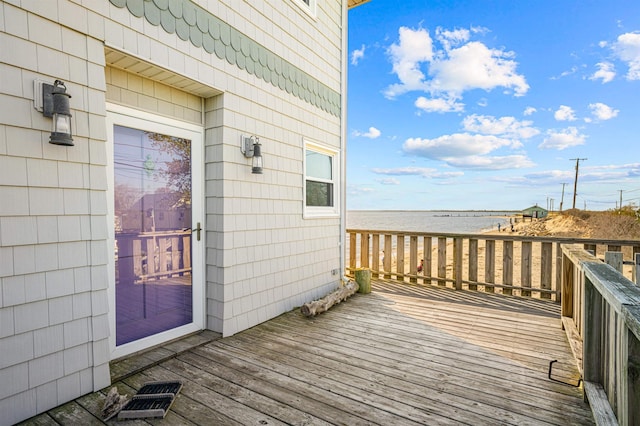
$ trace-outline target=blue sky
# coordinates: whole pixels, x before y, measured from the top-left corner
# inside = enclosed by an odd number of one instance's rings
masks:
[[[535,204],[555,210],[572,208],[576,159],[580,158],[576,207],[597,210],[615,209],[622,193],[623,205],[640,205],[640,1],[541,0],[517,1],[373,0],[349,11],[349,57],[347,169],[347,209],[392,209],[396,210],[467,209],[519,210]]]

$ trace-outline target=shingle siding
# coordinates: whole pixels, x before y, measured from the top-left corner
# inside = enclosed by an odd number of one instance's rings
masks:
[[[204,127],[203,158],[205,226],[205,327],[230,335],[326,294],[336,286],[338,277],[330,273],[340,265],[340,222],[338,218],[303,220],[303,137],[341,150],[342,8],[340,0],[319,1],[315,17],[302,10],[296,2],[179,1],[189,10],[184,22],[201,30],[185,38],[181,28],[170,32],[137,9],[139,2],[128,8],[122,2],[60,0],[53,2],[0,3],[0,171],[0,200],[0,225],[0,382],[12,381],[0,394],[0,425],[11,424],[109,384],[110,335],[109,282],[108,261],[114,250],[108,244],[108,181],[107,103],[122,105]],[[75,146],[67,148],[48,144],[51,121],[33,108],[34,79],[51,83],[56,79],[64,80],[70,95]],[[163,83],[128,71],[108,62],[108,52],[119,52],[173,75]],[[262,175],[251,175],[249,161],[239,152],[240,135],[257,135],[262,141],[265,169]],[[216,36],[207,26],[217,24],[222,32]],[[191,81],[174,88],[182,77]]]

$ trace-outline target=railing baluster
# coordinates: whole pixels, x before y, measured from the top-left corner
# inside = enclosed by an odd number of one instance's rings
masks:
[[[423,245],[424,249],[423,253],[424,259],[423,273],[425,277],[432,277],[433,270],[432,269],[432,236],[425,236],[423,239]],[[429,278],[424,281],[425,284],[431,284],[432,282]]]
[[[552,243],[544,242],[541,245],[541,256],[540,285],[540,289],[551,290],[551,284],[553,263],[553,259],[552,254],[553,248]],[[551,293],[544,292],[539,296],[544,299],[551,299]]]
[[[485,282],[489,284],[495,283],[495,240],[485,240]],[[490,285],[485,285],[485,292],[491,293],[495,293],[495,287]]]
[[[384,273],[385,271],[384,278],[390,280],[391,276],[392,254],[393,256],[392,249],[392,235],[388,234],[385,236],[384,243],[385,249],[384,247],[383,259]]]
[[[409,272],[411,276],[409,281],[412,283],[417,283],[417,268],[418,264],[417,253],[418,252],[417,247],[418,237],[411,234],[410,239],[410,268]]]
[[[455,237],[453,243],[453,249],[454,253],[453,264],[453,270],[454,286],[456,290],[462,290],[462,281],[463,259],[463,239],[460,237]]]
[[[398,235],[397,238],[396,250],[397,252],[396,259],[396,263],[397,279],[404,281],[405,265],[405,235]]]
[[[469,255],[468,274],[468,278],[470,282],[478,282],[478,239],[472,237],[469,241]],[[477,290],[477,284],[469,283],[469,290]]]
[[[350,255],[349,268],[353,271],[357,268],[356,259],[356,254],[357,248],[356,244],[357,240],[357,233],[353,232],[349,234],[349,242],[350,240],[349,251]]]
[[[438,278],[446,278],[447,248],[447,239],[444,237],[438,237]],[[438,280],[438,286],[446,286],[446,280]]]
[[[527,297],[531,297],[531,291],[524,289],[527,288],[531,288],[532,284],[532,256],[533,252],[532,247],[532,242],[528,241],[523,241],[521,247],[521,286],[523,289],[521,295]]]
[[[377,272],[380,270],[380,243],[379,239],[380,235],[376,233],[372,235],[372,254],[371,252],[372,260],[371,269],[376,272],[379,277],[381,275]]]
[[[513,285],[513,241],[504,240],[503,243],[503,279],[502,281],[504,285]],[[503,288],[503,294],[510,295],[514,294],[511,288]]]
[[[360,250],[360,268],[369,268],[369,233],[361,233]]]
[[[605,254],[605,263],[611,266],[619,272],[622,273],[623,269],[623,256],[622,252],[618,251],[606,251]]]

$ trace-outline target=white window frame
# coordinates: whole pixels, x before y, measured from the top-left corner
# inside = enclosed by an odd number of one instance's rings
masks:
[[[113,130],[114,124],[134,128],[167,134],[192,140],[192,205],[193,223],[201,222],[204,230],[204,186],[203,182],[204,136],[203,127],[147,112],[115,104],[107,103],[107,168],[108,172],[107,208],[109,217],[108,224],[108,247],[114,247],[115,238],[114,219],[114,179],[113,160],[114,137]],[[108,272],[108,285],[110,337],[109,342],[112,360],[126,356],[203,329],[205,325],[205,292],[204,275],[205,269],[203,253],[205,245],[204,237],[203,240],[192,246],[192,268],[193,314],[191,323],[122,345],[116,346],[115,335],[116,335],[115,261],[113,253],[109,253]]]
[[[303,0],[293,0],[294,3],[298,4],[301,9],[312,17],[315,18],[317,15],[317,4],[318,0],[309,0],[309,4],[308,4]]]
[[[340,216],[340,183],[341,179],[339,173],[340,150],[334,148],[304,139],[303,146],[303,218],[331,218]],[[332,178],[329,182],[333,184],[333,206],[324,207],[324,206],[306,206],[307,195],[306,193],[307,183],[306,152],[309,150],[332,157],[331,165],[332,169],[331,174]],[[312,180],[318,181],[318,178],[312,178]]]

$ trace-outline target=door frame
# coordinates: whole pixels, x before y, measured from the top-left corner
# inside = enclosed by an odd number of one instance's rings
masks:
[[[166,134],[191,140],[192,194],[192,223],[194,228],[199,221],[204,229],[204,181],[203,177],[204,163],[204,130],[203,126],[115,104],[106,103],[107,164],[107,233],[108,247],[115,247],[115,230],[114,221],[115,217],[114,194],[114,125],[118,125]],[[116,347],[116,318],[115,261],[113,250],[108,251],[108,274],[109,324],[110,334],[109,341],[111,360],[135,353],[205,328],[205,275],[204,252],[206,232],[202,232],[200,242],[192,237],[192,280],[193,314],[191,323],[125,344]]]

